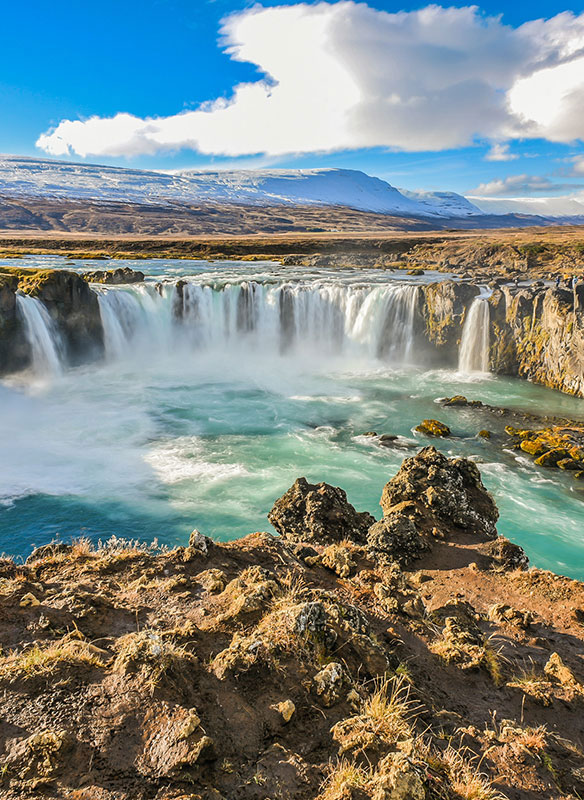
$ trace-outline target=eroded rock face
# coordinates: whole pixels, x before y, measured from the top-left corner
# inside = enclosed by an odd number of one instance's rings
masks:
[[[491,313],[491,368],[499,374],[515,374],[541,384],[580,396],[584,395],[584,286],[580,285],[575,292],[565,289],[530,287],[513,291],[507,287],[494,293],[490,299]]]
[[[37,298],[42,302],[52,318],[62,338],[67,362],[72,365],[85,363],[101,357],[104,351],[103,330],[97,295],[80,274],[64,270],[4,269],[0,271],[0,375],[28,368],[31,360],[30,345],[26,338],[24,326],[17,311],[16,295],[17,291]]]
[[[348,502],[346,493],[342,489],[323,483],[314,485],[307,482],[305,478],[299,478],[287,492],[277,500],[267,518],[283,538],[295,541],[314,541],[324,545],[348,539],[360,543],[365,542],[368,530],[375,520],[370,513],[358,511]]]
[[[38,280],[28,293],[37,297],[43,302],[64,338],[68,363],[79,364],[103,355],[103,331],[97,295],[79,274],[63,270],[52,270]]]
[[[449,459],[433,447],[428,447],[421,450],[416,456],[405,459],[397,475],[384,486],[380,504],[386,516],[401,510],[412,518],[418,530],[430,534],[435,527],[441,536],[447,536],[449,531],[456,529],[490,538],[497,537],[495,525],[498,518],[498,511],[492,498],[483,485],[479,470],[473,462],[463,458]]]
[[[18,281],[10,276],[0,275],[0,374],[8,373],[27,367],[30,361],[30,353],[23,326],[17,312],[15,291]]]

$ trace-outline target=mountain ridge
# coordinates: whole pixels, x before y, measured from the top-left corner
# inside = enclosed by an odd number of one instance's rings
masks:
[[[340,206],[377,213],[421,217],[441,217],[481,215],[481,210],[456,193],[407,192],[401,191],[386,181],[357,170],[328,168],[305,170],[183,170],[171,172],[159,172],[4,155],[0,157],[0,195],[11,198],[26,197],[50,197],[55,199],[150,203],[175,202],[190,204],[205,202],[262,205],[311,205]]]

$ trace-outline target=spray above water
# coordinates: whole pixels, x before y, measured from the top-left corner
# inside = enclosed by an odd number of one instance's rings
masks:
[[[459,372],[464,374],[481,373],[487,373],[489,369],[490,323],[490,309],[488,298],[484,296],[478,296],[472,302],[464,325],[459,352]]]

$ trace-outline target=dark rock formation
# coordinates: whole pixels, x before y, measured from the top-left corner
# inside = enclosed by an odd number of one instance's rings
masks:
[[[483,485],[479,470],[473,462],[463,458],[449,459],[432,447],[426,447],[413,457],[405,459],[397,475],[384,486],[380,504],[386,516],[398,511],[407,512],[421,532],[432,533],[435,527],[442,536],[449,531],[458,530],[489,538],[496,537],[495,524],[498,518],[498,511],[492,498]]]
[[[128,267],[118,267],[114,269],[104,270],[97,270],[83,273],[82,277],[87,281],[91,283],[96,283],[114,285],[129,284],[143,282],[145,277],[143,272],[132,269]]]
[[[24,292],[40,299],[46,307],[62,335],[65,344],[68,363],[75,365],[100,357],[103,353],[103,330],[97,296],[90,288],[86,281],[78,273],[62,270],[48,270],[37,273],[29,279],[21,280],[19,287]]]
[[[390,512],[380,521],[371,526],[368,533],[367,542],[367,552],[376,563],[387,565],[396,561],[402,566],[406,566],[416,559],[420,557],[426,548],[426,544],[418,532],[414,523],[406,514],[398,512]]]
[[[29,367],[31,355],[23,324],[17,312],[16,291],[38,298],[46,307],[63,339],[66,359],[69,364],[77,365],[103,356],[103,329],[97,296],[82,277],[74,272],[63,270],[43,270],[2,267],[0,271],[0,374],[14,372]]]
[[[0,375],[16,371],[27,367],[30,361],[30,350],[26,339],[22,322],[18,316],[16,302],[16,288],[19,280],[14,276],[0,273]]]
[[[493,541],[488,543],[486,550],[486,554],[491,558],[493,568],[500,571],[522,570],[527,568],[528,564],[528,559],[523,548],[503,537],[498,537]]]
[[[347,539],[357,542],[364,542],[369,528],[376,520],[367,512],[359,512],[348,502],[346,494],[342,489],[323,483],[313,485],[308,483],[305,478],[299,478],[285,494],[277,500],[268,517],[269,521],[284,538],[295,541],[314,541],[321,544],[337,542]]]
[[[466,314],[470,305],[479,292],[478,287],[467,283],[459,283],[452,281],[443,281],[422,287],[424,297],[423,310],[423,315],[425,323],[425,335],[428,342],[435,347],[437,356],[440,364],[455,364],[458,356],[458,348]]]

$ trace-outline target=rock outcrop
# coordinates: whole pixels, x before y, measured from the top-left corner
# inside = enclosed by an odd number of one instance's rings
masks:
[[[501,374],[514,374],[540,384],[579,396],[584,396],[584,285],[580,285],[575,292],[564,289],[534,287],[511,291],[508,287],[504,287],[490,298],[492,331],[490,361],[492,371]]]
[[[16,371],[27,367],[30,361],[30,349],[25,334],[23,324],[17,313],[16,296],[16,291],[18,284],[18,278],[12,274],[3,273],[0,268],[0,375]]]
[[[30,346],[26,338],[23,322],[17,311],[16,293],[20,292],[39,299],[48,311],[62,337],[67,364],[75,365],[93,360],[103,355],[103,330],[97,296],[79,274],[66,270],[49,270],[0,267],[0,374],[21,370],[29,365],[31,357]]]
[[[145,277],[142,271],[135,270],[129,267],[115,267],[117,268],[106,270],[96,270],[82,273],[82,277],[87,281],[91,283],[95,283],[111,285],[119,285],[143,282]]]
[[[368,529],[376,521],[369,513],[356,511],[348,501],[345,491],[325,483],[309,484],[305,478],[299,478],[285,494],[277,500],[267,518],[284,539],[300,542],[316,542],[320,544],[329,544],[347,539],[356,542],[365,542]]]
[[[434,531],[442,537],[453,532],[464,532],[488,539],[496,537],[496,522],[498,518],[498,511],[493,499],[483,485],[478,467],[472,461],[463,458],[449,459],[433,447],[426,447],[413,457],[405,459],[397,475],[384,487],[380,503],[385,516],[399,511],[406,513],[414,520],[419,530],[432,535]]]
[[[41,272],[29,279],[20,279],[19,288],[24,292],[41,300],[49,312],[63,338],[66,349],[66,359],[68,363],[74,365],[87,362],[100,357],[103,353],[103,330],[97,296],[78,273],[62,270],[49,270]]]
[[[450,365],[457,363],[458,352],[462,331],[467,312],[473,299],[478,295],[479,290],[477,286],[467,283],[454,282],[449,280],[430,284],[422,288],[424,299],[422,311],[425,323],[425,338],[433,348],[433,364]]]

